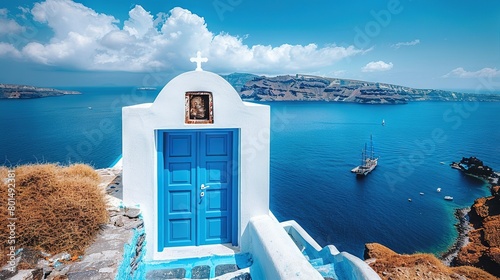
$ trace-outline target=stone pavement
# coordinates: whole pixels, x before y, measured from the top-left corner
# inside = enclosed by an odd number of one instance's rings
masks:
[[[101,169],[97,170],[97,171],[101,178],[101,182],[100,187],[104,188],[107,194],[112,197],[113,202],[115,205],[117,201],[116,199],[122,200],[123,199],[122,176],[122,172],[121,168],[107,168],[105,169]]]
[[[125,250],[126,245],[135,247],[137,242],[141,249],[145,238],[143,228],[143,222],[140,216],[140,210],[133,208],[124,208],[121,201],[122,197],[121,174],[121,169],[108,169],[97,170],[102,179],[101,187],[105,188],[110,205],[108,209],[110,216],[110,222],[103,227],[101,232],[95,241],[85,252],[80,261],[67,266],[67,275],[68,279],[80,280],[103,280],[114,279],[118,275],[125,272],[131,274],[137,269],[141,255],[141,251],[139,248],[130,261],[124,260],[124,256],[129,256]],[[134,240],[134,236],[142,230],[138,240]],[[134,247],[132,251],[136,251]]]
[[[80,280],[102,280],[115,279],[115,276],[119,274],[121,266],[125,253],[124,249],[126,244],[131,244],[134,236],[134,230],[139,230],[143,228],[143,221],[139,218],[137,209],[128,209],[125,211],[122,209],[117,211],[111,211],[111,223],[104,226],[102,233],[98,236],[96,240],[86,251],[80,261],[68,265],[67,274],[68,279]],[[136,269],[139,263],[137,261],[134,263],[130,262],[131,268],[127,271],[132,271]],[[139,242],[141,243],[145,240],[143,234]]]

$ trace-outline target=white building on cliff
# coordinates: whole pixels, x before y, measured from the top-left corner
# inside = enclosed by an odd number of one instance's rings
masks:
[[[180,75],[171,80],[161,91],[153,103],[123,107],[123,200],[126,205],[138,205],[142,211],[146,236],[145,275],[139,276],[148,279],[159,279],[160,275],[181,278],[209,278],[232,279],[228,276],[246,275],[254,279],[379,279],[376,273],[362,260],[348,253],[340,252],[332,245],[322,248],[294,221],[278,222],[269,210],[270,108],[265,105],[243,102],[236,91],[228,82],[218,75],[201,69],[201,62],[207,61],[199,55],[191,61],[197,62],[197,69]],[[260,139],[259,145],[255,145],[255,138]],[[230,269],[228,275],[222,268]]]

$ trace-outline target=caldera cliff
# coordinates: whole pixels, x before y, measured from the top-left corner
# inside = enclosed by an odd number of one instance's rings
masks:
[[[466,93],[432,89],[418,89],[385,83],[372,82],[348,79],[335,78],[296,74],[297,75],[285,75],[272,77],[241,73],[235,73],[222,76],[237,89],[242,99],[252,101],[317,101],[340,102],[348,102],[366,104],[405,104],[409,102],[426,101],[500,101],[500,94],[486,94]]]
[[[80,94],[80,92],[76,91],[61,90],[57,89],[37,87],[24,85],[4,84],[0,84],[0,99],[27,99],[47,97],[69,95],[76,94]]]

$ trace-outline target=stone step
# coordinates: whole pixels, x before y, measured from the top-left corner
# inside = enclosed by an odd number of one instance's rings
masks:
[[[211,275],[215,275],[215,277],[219,277],[228,274],[233,273],[234,277],[230,278],[231,279],[240,280],[238,279],[250,280],[251,278],[250,274],[244,270],[240,270],[238,266],[234,264],[222,264],[214,267],[207,265],[201,265],[195,266],[191,269],[181,268],[177,268],[159,269],[148,271],[145,278],[147,280],[174,279],[212,279]],[[234,275],[239,273],[234,273],[240,271],[239,275]]]
[[[144,263],[145,280],[174,279],[234,279],[251,279],[248,268],[253,264],[252,256],[247,253],[240,254],[229,256],[214,256],[202,258],[186,259],[181,259],[169,262],[161,263],[163,262]],[[223,276],[228,275],[229,277]]]

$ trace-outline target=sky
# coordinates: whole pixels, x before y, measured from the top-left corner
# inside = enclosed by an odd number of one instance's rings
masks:
[[[376,1],[354,0],[347,1],[331,0],[289,1],[267,0],[76,0],[14,1],[2,0],[0,4],[0,83],[26,84],[36,86],[162,86],[175,76],[196,67],[190,60],[198,51],[209,60],[201,66],[204,70],[222,74],[238,72],[262,75],[305,74],[388,83],[412,87],[487,92],[500,91],[500,0],[471,1],[390,0]]]

